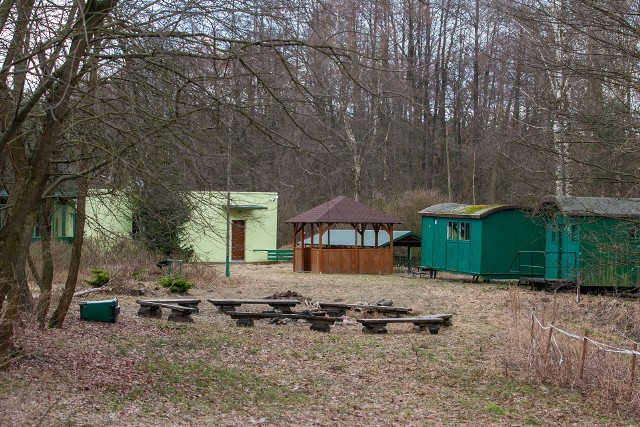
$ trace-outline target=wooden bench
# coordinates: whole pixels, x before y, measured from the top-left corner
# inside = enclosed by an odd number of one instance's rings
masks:
[[[255,320],[264,319],[283,318],[299,320],[300,319],[310,322],[310,329],[315,331],[326,332],[330,332],[330,327],[334,322],[341,321],[341,318],[331,317],[326,317],[322,315],[313,315],[294,313],[270,313],[264,312],[260,313],[254,312],[244,312],[230,311],[225,314],[227,314],[236,321],[237,326],[252,327]]]
[[[366,311],[372,313],[380,313],[389,315],[391,317],[398,317],[401,315],[410,313],[412,310],[411,308],[387,306],[354,304],[334,303],[329,303],[319,302],[320,309],[326,309],[329,316],[334,316],[339,317],[345,315],[348,310],[357,310]]]
[[[412,276],[418,275],[419,277],[423,277],[427,275],[428,274],[430,278],[436,278],[437,276],[437,270],[430,267],[420,266],[417,270],[412,272]]]
[[[218,308],[220,311],[224,313],[237,310],[235,309],[243,304],[264,305],[268,305],[275,310],[285,313],[291,313],[291,308],[300,303],[300,301],[296,299],[208,299],[208,301]]]
[[[170,304],[181,305],[179,306],[194,308],[196,313],[200,312],[198,306],[201,301],[200,299],[189,299],[183,298],[181,299],[152,299],[138,300],[137,302],[141,301],[152,302],[156,302],[166,304]]]
[[[162,317],[162,308],[170,309],[171,311],[167,319],[168,321],[183,322],[194,322],[190,315],[198,309],[195,308],[182,306],[175,304],[170,304],[152,301],[138,300],[137,302],[140,306],[138,313],[138,315],[143,317],[160,318]]]
[[[267,252],[267,261],[277,261],[275,262],[284,261],[293,261],[293,249],[255,249],[254,252]]]
[[[365,319],[357,319],[357,321],[363,325],[363,332],[368,333],[373,333],[378,334],[387,333],[386,325],[389,323],[413,323],[419,331],[423,331],[427,328],[431,334],[438,334],[440,325],[447,326],[451,325],[451,319],[452,315],[448,314],[439,314],[422,317],[408,318],[387,318]]]

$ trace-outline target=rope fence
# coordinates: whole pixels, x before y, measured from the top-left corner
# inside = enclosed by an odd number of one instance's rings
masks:
[[[575,378],[583,382],[588,373],[592,373],[592,382],[597,382],[595,388],[604,392],[605,397],[611,393],[629,396],[633,395],[636,376],[637,359],[640,354],[637,343],[633,343],[633,349],[623,348],[596,341],[585,335],[581,336],[558,327],[551,323],[545,326],[536,316],[535,312],[531,312],[531,351],[532,357],[537,352],[540,357],[534,357],[532,361],[540,370],[540,374],[550,375],[557,381],[570,384],[575,384]],[[606,354],[629,357],[627,364],[618,360],[607,360]],[[585,364],[591,359],[591,370],[585,370]],[[626,387],[614,386],[621,381],[626,382]],[[561,343],[561,339],[573,341],[575,346],[569,342]],[[628,370],[623,367],[628,366]]]

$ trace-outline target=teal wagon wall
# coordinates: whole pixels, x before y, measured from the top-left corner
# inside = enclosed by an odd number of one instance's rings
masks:
[[[548,221],[545,254],[546,278],[550,280],[579,281],[581,286],[590,287],[596,286],[617,287],[639,287],[638,263],[640,259],[640,234],[637,221],[631,220],[610,218],[559,216]]]
[[[513,270],[512,263],[520,252],[544,252],[544,240],[545,229],[543,224],[535,220],[525,211],[514,208],[499,206],[493,209],[488,209],[486,216],[478,217],[461,214],[466,208],[460,208],[452,214],[427,216],[422,216],[422,246],[421,265],[436,270],[478,276],[488,279],[507,279],[520,277],[517,269]]]
[[[570,282],[586,287],[640,287],[638,268],[640,260],[640,199],[573,196],[545,196],[539,201],[536,214],[546,225],[546,242],[544,256],[545,279],[549,281]]]

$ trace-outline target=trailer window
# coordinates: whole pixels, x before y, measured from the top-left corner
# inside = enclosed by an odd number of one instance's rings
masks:
[[[447,231],[447,239],[450,240],[458,240],[458,223],[456,222],[448,222]]]
[[[469,230],[470,232],[470,223],[468,222],[462,222],[459,224],[460,232],[460,240],[469,241],[470,239]]]

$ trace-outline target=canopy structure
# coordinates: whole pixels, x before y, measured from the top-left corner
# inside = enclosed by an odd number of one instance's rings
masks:
[[[312,271],[310,272],[377,274],[389,273],[393,272],[393,240],[389,241],[389,235],[394,235],[393,226],[402,222],[397,219],[345,196],[340,196],[287,220],[293,227],[294,257],[293,267],[296,272]],[[349,246],[341,239],[341,245],[332,245],[331,236],[337,230],[327,233],[330,229],[340,225],[347,225],[351,227],[352,242]],[[381,230],[386,232],[386,246],[382,245]],[[373,234],[365,233],[370,225]],[[364,245],[369,240],[369,246]]]

